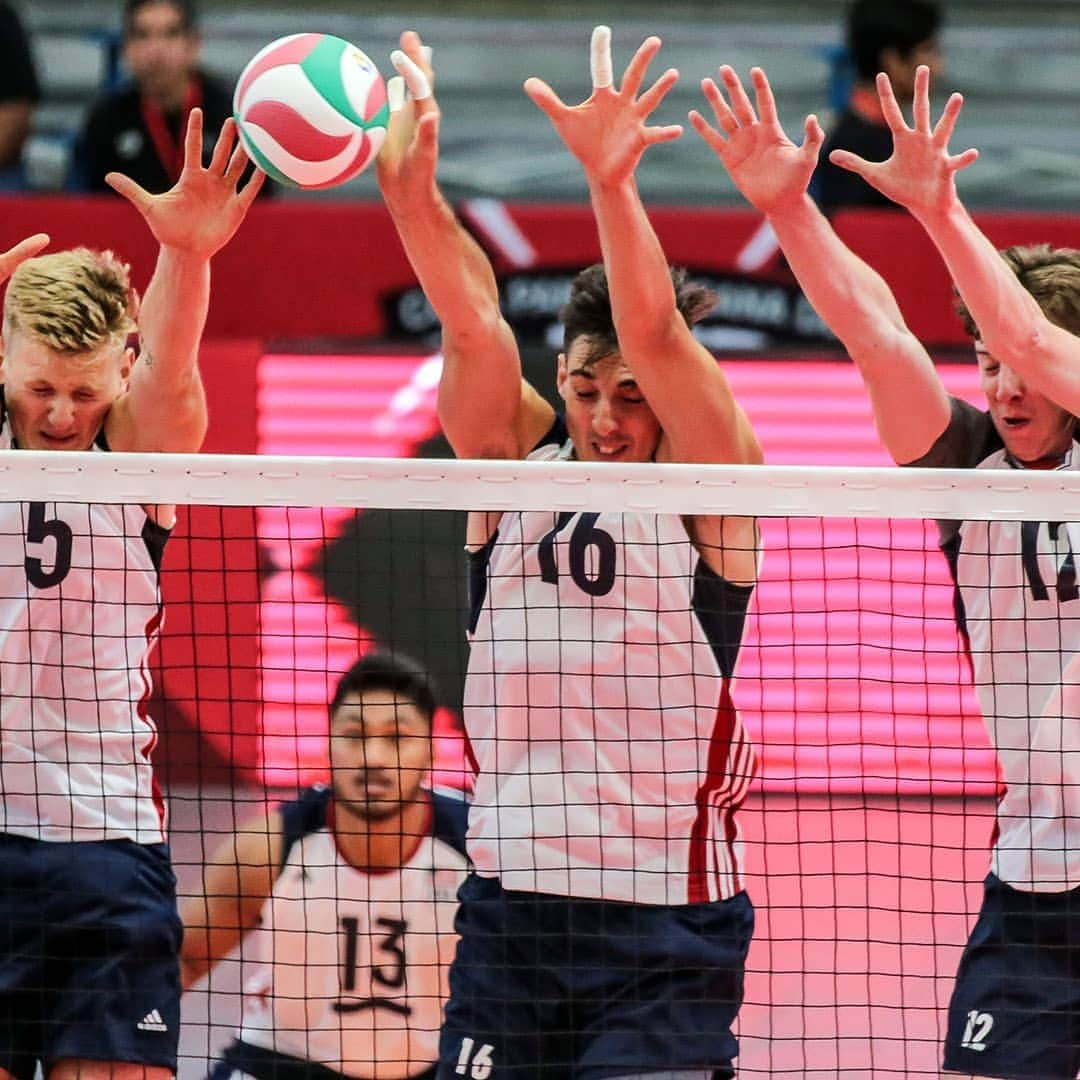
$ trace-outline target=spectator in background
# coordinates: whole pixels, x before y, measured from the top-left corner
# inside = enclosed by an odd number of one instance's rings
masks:
[[[18,166],[23,146],[28,135],[34,106],[40,97],[40,90],[27,37],[16,11],[4,0],[0,0],[0,186],[12,186],[5,182],[10,171]]]
[[[208,159],[223,124],[232,111],[231,93],[224,83],[199,68],[201,42],[194,0],[126,0],[123,21],[122,57],[133,83],[103,96],[93,107],[84,127],[76,154],[77,186],[92,191],[107,191],[104,176],[111,171],[124,173],[154,195],[165,191],[175,184],[183,163],[183,137],[192,108],[201,108],[204,119],[204,162]]]
[[[915,70],[925,64],[935,75],[943,68],[938,39],[942,19],[941,5],[935,0],[853,0],[847,15],[847,44],[856,76],[847,105],[828,134],[825,147],[813,178],[811,190],[823,211],[829,213],[842,206],[901,208],[853,172],[838,167],[828,159],[832,150],[847,150],[870,162],[882,162],[892,154],[892,135],[884,120],[875,85],[877,73],[886,72],[899,99],[910,100],[914,90]]]

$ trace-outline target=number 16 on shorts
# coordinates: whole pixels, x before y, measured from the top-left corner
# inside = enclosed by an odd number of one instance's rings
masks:
[[[476,1048],[476,1042],[471,1037],[464,1037],[455,1070],[456,1074],[467,1077],[471,1080],[487,1080],[495,1066],[492,1055],[494,1049],[493,1045],[485,1043]]]

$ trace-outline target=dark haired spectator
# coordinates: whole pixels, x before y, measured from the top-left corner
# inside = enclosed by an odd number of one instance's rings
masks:
[[[191,0],[126,0],[123,18],[122,57],[132,83],[106,95],[93,106],[83,130],[76,153],[76,185],[90,191],[107,191],[104,176],[111,171],[123,172],[153,194],[166,191],[176,182],[183,159],[183,134],[187,128],[187,118],[193,108],[203,109],[205,162],[226,118],[232,114],[231,94],[225,84],[199,67],[201,42],[196,9]]]
[[[927,65],[935,75],[941,71],[942,63],[938,38],[943,18],[941,4],[933,0],[855,0],[848,9],[846,39],[855,79],[848,102],[829,132],[812,183],[812,191],[821,208],[828,213],[842,206],[898,208],[856,174],[830,163],[831,150],[848,150],[867,160],[877,162],[886,160],[892,152],[892,136],[883,118],[875,84],[876,75],[882,71],[888,74],[899,100],[911,100],[917,66]]]
[[[4,0],[0,0],[0,186],[9,187],[14,181],[8,182],[15,174],[30,127],[33,109],[40,97],[40,89],[27,36],[15,9]]]

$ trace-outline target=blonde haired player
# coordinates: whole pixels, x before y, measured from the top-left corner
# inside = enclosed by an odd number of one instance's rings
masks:
[[[753,772],[753,749],[731,701],[731,682],[759,562],[756,523],[750,518],[530,511],[470,516],[472,627],[464,715],[477,775],[467,843],[476,871],[461,889],[460,942],[453,968],[438,1076],[476,1080],[571,1075],[588,1080],[622,1077],[706,1080],[733,1076],[734,1033],[754,912],[744,887],[737,811]],[[517,346],[501,314],[493,270],[439,193],[435,180],[439,112],[430,88],[431,69],[415,34],[405,34],[395,64],[409,79],[413,103],[396,112],[377,166],[384,198],[427,296],[442,322],[445,362],[439,392],[440,421],[458,457],[604,462],[760,462],[760,446],[719,365],[690,332],[708,297],[669,267],[638,195],[633,174],[644,150],[681,132],[647,122],[677,78],[672,70],[644,89],[645,71],[661,45],[651,37],[635,52],[617,89],[613,82],[609,30],[600,27],[592,43],[593,92],[583,104],[568,108],[538,79],[525,86],[585,169],[605,263],[578,274],[563,312],[564,346],[556,364],[561,416],[522,378]]]
[[[165,836],[164,807],[150,767],[156,731],[145,707],[150,688],[147,661],[162,618],[158,573],[175,508],[34,502],[0,504],[0,946],[0,1078],[30,1078],[40,1066],[48,1080],[162,1080],[175,1072],[179,1016],[179,922]],[[0,451],[197,451],[204,437],[208,415],[196,358],[209,302],[210,258],[234,235],[263,180],[260,173],[238,190],[247,161],[230,122],[222,132],[208,168],[201,165],[202,116],[195,110],[186,131],[184,172],[172,190],[154,197],[126,177],[110,173],[109,183],[138,209],[160,245],[156,268],[138,312],[126,267],[113,255],[84,249],[38,256],[49,238],[39,233],[0,256],[0,281],[10,277],[3,312],[0,381]],[[138,358],[126,344],[137,317],[141,344]]]

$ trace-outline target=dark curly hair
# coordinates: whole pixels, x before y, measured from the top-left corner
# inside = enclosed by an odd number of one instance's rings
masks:
[[[581,271],[572,282],[569,299],[560,311],[560,319],[564,326],[563,351],[568,353],[576,339],[583,338],[590,344],[587,362],[591,363],[620,351],[613,319],[608,282],[603,264],[594,264]],[[692,326],[712,310],[716,301],[715,295],[703,285],[690,281],[684,268],[672,268],[670,272],[678,309],[688,325]]]

